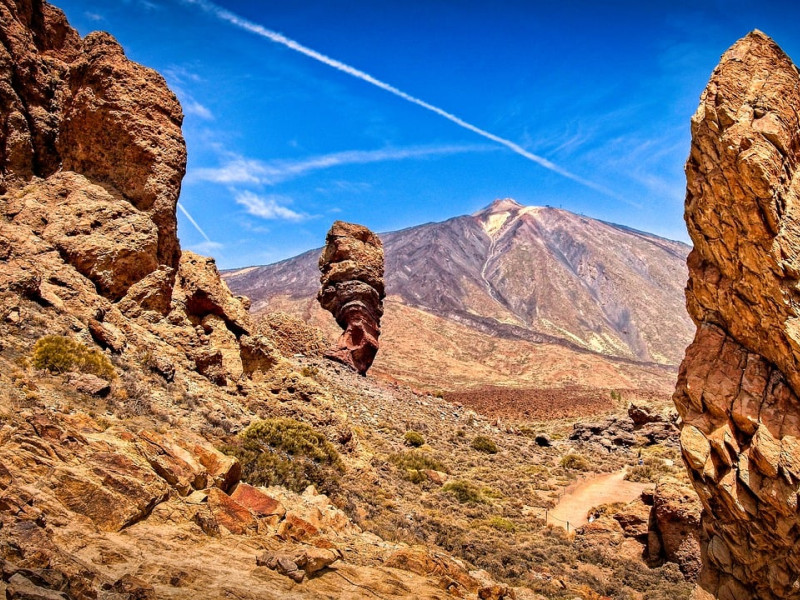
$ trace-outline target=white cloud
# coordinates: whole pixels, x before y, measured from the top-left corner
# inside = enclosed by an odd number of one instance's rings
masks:
[[[195,100],[187,94],[184,94],[185,98],[183,104],[183,106],[185,113],[194,115],[206,120],[213,120],[215,115],[206,107]]]
[[[212,256],[222,249],[224,248],[223,244],[217,242],[209,241],[204,241],[199,243],[189,246],[189,250],[201,255],[208,256]]]
[[[237,204],[242,205],[246,210],[248,214],[270,220],[284,220],[298,222],[308,219],[309,215],[297,212],[292,210],[284,205],[291,201],[283,197],[275,195],[271,195],[265,196],[256,194],[250,191],[241,191],[235,193],[234,198]]]
[[[105,20],[105,17],[101,14],[94,12],[92,12],[88,11],[84,13],[85,17],[86,17],[91,20],[97,22]]]
[[[471,152],[481,152],[494,150],[492,146],[484,145],[443,145],[439,146],[417,146],[401,148],[387,148],[375,150],[351,150],[293,160],[284,160],[260,161],[233,154],[229,155],[227,161],[219,167],[194,169],[187,176],[189,180],[204,181],[226,184],[250,184],[273,185],[319,170],[354,164],[365,164],[398,160],[417,159]]]

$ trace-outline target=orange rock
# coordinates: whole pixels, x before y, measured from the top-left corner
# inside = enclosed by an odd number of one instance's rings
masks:
[[[222,491],[217,488],[210,488],[208,496],[208,506],[214,518],[219,526],[223,527],[233,534],[243,534],[256,531],[257,527],[256,520],[251,512]]]
[[[240,483],[232,493],[231,498],[243,506],[249,509],[252,513],[258,517],[262,517],[275,516],[282,517],[286,514],[286,510],[282,504],[262,491],[245,483]]]
[[[140,431],[139,436],[140,440],[139,447],[155,471],[179,492],[183,496],[190,494],[193,489],[201,489],[206,487],[207,474],[203,468],[190,453],[160,434],[150,431]]]
[[[226,492],[239,481],[241,474],[241,466],[237,459],[231,456],[225,455],[209,445],[196,443],[189,448],[198,462],[205,468],[209,476],[208,485],[218,487]]]
[[[479,587],[479,582],[468,573],[465,568],[460,565],[450,557],[421,546],[415,546],[410,548],[403,548],[390,555],[385,564],[386,566],[400,569],[426,576],[435,576],[441,578],[443,588],[447,589],[454,582],[468,591],[475,593]]]
[[[284,539],[292,539],[298,541],[307,541],[320,534],[320,529],[293,511],[286,512],[285,518],[280,524],[278,528],[277,534]]]
[[[317,296],[321,306],[332,313],[337,322],[344,330],[337,344],[326,353],[326,357],[344,363],[363,375],[370,368],[378,350],[378,338],[380,334],[380,320],[383,314],[384,282],[384,254],[381,239],[368,229],[360,225],[336,221],[327,234],[326,245],[319,260],[322,288]]]
[[[683,455],[703,508],[704,553],[708,570],[700,579],[701,588],[715,597],[772,600],[798,597],[800,524],[797,514],[797,487],[794,440],[800,435],[800,305],[796,300],[800,270],[800,74],[790,58],[767,36],[755,30],[729,48],[712,74],[691,124],[692,144],[686,167],[687,183],[685,217],[694,248],[688,258],[687,308],[697,327],[696,337],[686,352],[673,398],[681,418]],[[679,556],[696,552],[700,542],[684,537],[686,507],[673,500],[659,505],[657,493],[654,511],[667,520],[658,527],[677,527],[675,536],[662,532],[664,551]]]

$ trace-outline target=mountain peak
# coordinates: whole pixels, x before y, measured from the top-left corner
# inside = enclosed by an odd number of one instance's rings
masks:
[[[485,214],[497,214],[495,213],[514,211],[524,207],[513,199],[509,198],[498,198],[485,208],[478,212]]]

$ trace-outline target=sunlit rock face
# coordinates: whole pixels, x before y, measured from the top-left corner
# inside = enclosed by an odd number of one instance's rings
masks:
[[[0,0],[0,149],[0,194],[23,190],[9,195],[12,212],[59,250],[112,301],[122,298],[131,286],[159,268],[177,269],[180,252],[175,211],[186,163],[186,151],[181,129],[183,115],[179,102],[158,73],[127,59],[121,46],[108,34],[95,31],[82,40],[60,10],[40,0]]]
[[[344,331],[335,346],[326,353],[328,357],[348,365],[362,375],[368,371],[378,351],[378,340],[380,333],[380,320],[383,313],[384,285],[384,255],[382,243],[376,234],[360,225],[336,221],[328,233],[325,247],[319,261],[321,276],[321,288],[318,299],[322,307],[332,313]]]
[[[767,36],[755,30],[726,51],[711,78],[692,121],[692,149],[687,165],[686,223],[695,246],[688,259],[690,274],[687,290],[687,307],[698,329],[683,361],[674,400],[683,421],[681,438],[683,455],[703,507],[705,572],[700,587],[719,598],[800,598],[800,525],[797,503],[800,480],[800,368],[800,293],[800,216],[798,163],[800,159],[800,75],[789,57]]]

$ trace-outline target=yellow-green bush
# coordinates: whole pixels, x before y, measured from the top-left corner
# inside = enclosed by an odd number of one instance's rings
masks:
[[[36,369],[59,373],[74,371],[93,374],[108,380],[114,379],[116,375],[114,368],[109,359],[100,351],[88,347],[68,337],[51,335],[40,338],[34,345],[31,356],[31,364]]]
[[[486,503],[479,487],[469,481],[463,480],[454,481],[446,483],[442,488],[443,492],[453,495],[461,503]]]
[[[237,458],[242,466],[242,479],[254,485],[281,485],[298,492],[314,483],[324,494],[337,492],[340,475],[344,470],[344,466],[335,448],[322,433],[308,425],[290,418],[275,418],[255,422],[235,438],[232,443],[222,446],[222,451]]]
[[[497,453],[499,449],[493,440],[487,437],[488,436],[478,435],[473,440],[471,443],[471,447],[476,450],[484,453],[493,454]]]
[[[591,470],[592,466],[588,460],[583,456],[579,454],[567,454],[560,460],[560,466],[566,469],[572,470],[587,471]]]
[[[425,444],[425,439],[421,433],[411,430],[405,433],[404,438],[405,443],[410,446],[418,448]]]
[[[414,483],[421,483],[427,479],[425,471],[430,470],[448,472],[447,468],[440,462],[431,456],[423,452],[417,451],[409,451],[390,455],[388,460],[399,469],[403,478]]]
[[[487,521],[487,525],[491,527],[496,530],[508,533],[513,533],[516,528],[515,524],[511,520],[498,516],[494,516]]]

